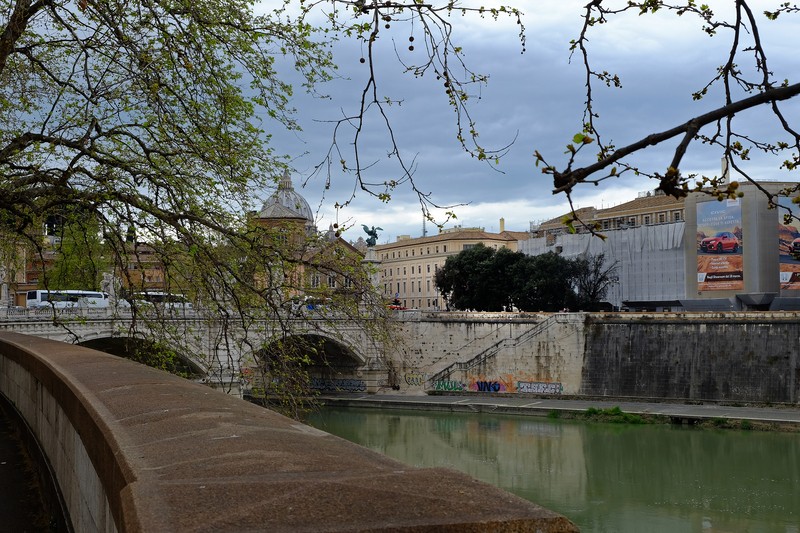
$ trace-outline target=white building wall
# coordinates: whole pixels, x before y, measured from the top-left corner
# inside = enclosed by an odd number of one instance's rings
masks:
[[[527,255],[537,255],[549,252],[558,252],[565,257],[572,258],[588,254],[593,255],[604,253],[608,264],[618,262],[619,283],[611,287],[606,299],[614,306],[621,306],[623,301],[681,300],[685,298],[685,281],[684,222],[634,227],[626,229],[602,231],[606,239],[588,234],[569,234],[557,236],[554,245],[547,246],[545,238],[536,238],[518,242],[518,250]]]

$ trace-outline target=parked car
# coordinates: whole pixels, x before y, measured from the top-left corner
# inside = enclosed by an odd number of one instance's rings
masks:
[[[700,245],[700,249],[704,252],[713,252],[720,253],[728,251],[734,253],[738,252],[740,245],[738,238],[733,233],[726,231],[721,231],[713,236],[702,239]]]
[[[791,253],[798,254],[800,254],[800,238],[797,238],[792,241],[791,246]]]

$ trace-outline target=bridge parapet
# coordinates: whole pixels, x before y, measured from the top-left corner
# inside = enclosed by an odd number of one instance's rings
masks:
[[[25,419],[52,465],[75,531],[367,531],[578,531],[567,519],[498,489],[447,469],[417,469],[405,465],[262,408],[208,388],[132,362],[78,346],[12,333],[1,333],[0,338],[0,390]]]

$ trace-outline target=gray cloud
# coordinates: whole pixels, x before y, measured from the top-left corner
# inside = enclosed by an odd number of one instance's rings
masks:
[[[517,138],[495,170],[465,154],[457,144],[453,110],[448,107],[441,81],[428,76],[417,79],[403,72],[389,35],[394,38],[402,60],[410,61],[415,55],[407,52],[407,27],[383,34],[377,68],[379,92],[402,102],[386,109],[404,160],[414,163],[416,185],[440,204],[470,204],[456,209],[459,224],[497,228],[499,216],[506,217],[506,229],[526,230],[529,222],[554,217],[569,210],[564,197],[551,195],[552,182],[534,166],[533,152],[537,149],[557,166],[566,162],[565,145],[581,128],[585,78],[578,57],[569,62],[568,43],[580,30],[580,3],[548,1],[528,8],[528,52],[521,54],[515,26],[493,26],[491,21],[465,21],[456,34],[472,70],[490,75],[490,81],[471,102],[471,112],[478,125],[481,141],[488,148],[500,148]],[[656,131],[667,129],[720,104],[712,95],[696,103],[690,96],[713,77],[717,66],[724,61],[728,44],[721,35],[713,39],[700,32],[696,23],[673,17],[626,17],[601,28],[592,36],[591,45],[597,67],[622,75],[622,89],[609,89],[596,83],[594,97],[605,139],[620,147]],[[334,49],[342,78],[323,88],[332,98],[321,100],[298,94],[295,101],[303,131],[296,135],[275,135],[274,147],[295,157],[294,164],[301,177],[308,177],[330,147],[333,121],[355,111],[367,70],[359,61],[362,52],[353,41],[338,43]],[[417,200],[406,186],[395,190],[388,205],[357,189],[355,200],[337,214],[341,219],[385,228],[380,241],[402,234],[421,235],[422,217]],[[372,114],[362,137],[363,163],[371,165],[364,175],[376,184],[398,176],[395,159],[386,157],[389,147],[386,128]],[[323,193],[324,181],[313,177],[302,191],[312,205],[320,205],[320,221],[323,228],[337,217],[332,204],[346,202],[354,191],[353,177],[334,170],[331,188]],[[640,177],[629,176],[575,192],[578,205],[610,205],[632,199],[636,192],[651,189],[656,185]],[[685,158],[683,172],[719,173],[720,151],[694,144]],[[631,158],[631,162],[653,171],[666,169],[677,140]],[[767,38],[777,46],[770,60],[789,74],[797,71],[797,56],[775,30]],[[780,133],[763,125],[763,111],[755,110],[736,118],[756,133],[777,137]],[[775,178],[777,165],[760,157],[750,164],[755,176]],[[339,138],[345,159],[352,165],[352,130]],[[793,103],[784,105],[796,117],[798,105]],[[581,162],[591,162],[595,155],[590,150]]]

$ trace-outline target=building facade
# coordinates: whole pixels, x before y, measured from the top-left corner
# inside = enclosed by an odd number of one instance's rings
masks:
[[[272,286],[288,299],[309,298],[329,298],[334,295],[343,295],[357,294],[359,286],[366,277],[360,267],[364,254],[353,245],[344,240],[332,227],[322,235],[318,232],[310,206],[303,196],[295,191],[289,174],[285,173],[279,183],[276,191],[265,202],[260,211],[251,214],[250,221],[253,225],[262,229],[262,238],[274,240],[274,249],[281,252],[275,254],[274,261],[267,270],[255,272],[256,284],[264,288]]]
[[[528,232],[505,231],[502,218],[499,233],[486,232],[483,228],[468,228],[458,227],[442,230],[438,235],[415,238],[401,236],[393,243],[375,246],[376,264],[379,272],[378,285],[386,299],[406,308],[416,308],[428,310],[446,310],[446,303],[435,286],[435,276],[439,269],[444,266],[446,259],[480,243],[496,250],[504,247],[517,252],[519,241],[529,238]]]
[[[616,264],[619,282],[609,290],[607,301],[615,308],[646,311],[693,310],[792,310],[800,308],[800,227],[796,217],[800,216],[800,208],[779,193],[797,185],[793,183],[771,182],[742,182],[739,187],[740,197],[720,199],[707,193],[692,193],[682,200],[656,193],[642,194],[636,199],[609,209],[584,208],[578,212],[579,219],[588,226],[594,225],[604,238],[597,237],[584,227],[577,226],[574,234],[566,232],[563,216],[531,227],[533,238],[519,243],[519,251],[531,255],[554,252],[570,258],[603,253],[608,264]]]

